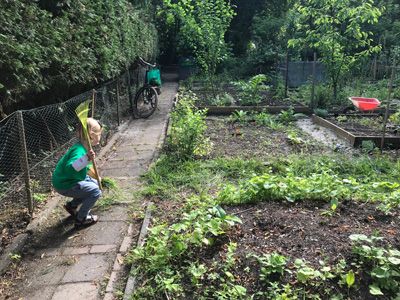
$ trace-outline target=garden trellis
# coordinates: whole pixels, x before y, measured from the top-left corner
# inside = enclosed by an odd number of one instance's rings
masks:
[[[57,161],[67,148],[76,141],[75,129],[79,121],[76,115],[75,110],[80,103],[92,99],[92,90],[76,96],[62,103],[45,106],[29,110],[23,110],[15,112],[0,122],[0,207],[2,212],[6,214],[11,211],[22,215],[27,212],[32,215],[35,204],[41,201],[51,189],[51,175]],[[129,93],[134,93],[139,83],[127,78],[138,78],[139,69],[132,69],[119,77],[106,83],[95,90],[96,98],[94,115],[107,129],[112,131],[119,125],[122,118],[128,118],[130,114]],[[0,232],[3,226],[3,219],[6,223],[8,218],[0,218]]]

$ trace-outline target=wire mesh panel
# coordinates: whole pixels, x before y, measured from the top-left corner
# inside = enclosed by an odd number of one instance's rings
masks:
[[[28,198],[32,198],[34,207],[40,206],[47,198],[51,189],[51,181],[52,173],[58,161],[71,145],[77,141],[76,129],[79,122],[75,112],[78,105],[85,101],[94,99],[94,108],[91,104],[94,118],[98,119],[109,133],[107,139],[115,131],[121,120],[131,116],[129,98],[127,72],[118,78],[107,83],[93,91],[86,92],[72,98],[65,102],[14,113],[0,122],[0,230],[1,236],[0,255],[9,238],[16,232],[23,229],[30,220],[30,215],[28,209]],[[131,91],[134,96],[136,89],[136,77],[131,76]],[[137,69],[130,72],[138,73]]]

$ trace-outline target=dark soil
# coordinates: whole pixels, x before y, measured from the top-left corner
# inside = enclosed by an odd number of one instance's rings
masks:
[[[356,136],[382,136],[383,130],[383,124],[381,120],[380,121],[381,117],[354,117],[346,121],[339,121],[335,118],[327,118],[328,121],[349,132]],[[400,132],[399,127],[392,124],[388,123],[386,129],[386,136],[395,137],[397,136],[400,137]],[[361,118],[368,118],[378,124],[376,125],[360,124]],[[373,120],[377,118],[380,118],[379,120]]]
[[[330,150],[319,144],[307,134],[297,129],[293,129],[303,142],[295,143],[289,139],[287,133],[282,130],[279,131],[270,129],[265,126],[257,126],[254,122],[242,124],[229,122],[229,119],[225,117],[211,117],[207,119],[207,130],[206,134],[210,139],[213,144],[212,157],[239,157],[244,159],[259,158],[265,158],[279,156],[286,156],[290,154],[301,153],[321,153]]]
[[[236,270],[246,284],[249,291],[255,291],[259,289],[257,285],[257,278],[258,274],[254,273],[249,277],[241,271],[246,267],[243,263],[250,262],[244,257],[249,253],[256,253],[260,255],[268,253],[277,252],[291,259],[291,264],[297,258],[305,259],[313,268],[320,268],[319,261],[324,261],[329,265],[336,263],[341,259],[351,260],[352,255],[349,234],[364,234],[370,236],[375,233],[385,238],[382,246],[389,245],[394,248],[400,248],[399,217],[398,212],[388,216],[379,211],[371,204],[361,204],[348,201],[340,204],[335,214],[331,217],[320,215],[325,210],[329,210],[329,204],[318,203],[307,201],[295,204],[285,203],[267,202],[251,206],[230,207],[227,211],[240,217],[243,223],[228,233],[228,239],[238,244],[237,252],[240,258]],[[351,299],[376,299],[369,295],[367,281],[360,282],[358,277],[358,284],[362,288],[358,290],[352,289]],[[289,277],[285,280],[294,280]]]

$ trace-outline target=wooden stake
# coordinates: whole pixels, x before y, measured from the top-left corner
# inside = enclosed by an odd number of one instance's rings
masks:
[[[313,110],[315,106],[315,93],[316,75],[316,65],[317,55],[316,51],[314,51],[313,56],[312,74],[312,86],[311,95],[310,108]]]
[[[380,148],[382,154],[383,151],[384,143],[386,131],[386,127],[388,118],[390,105],[391,101],[391,97],[392,93],[394,76],[395,72],[395,63],[394,61],[391,72],[391,76],[388,91],[388,101],[386,107],[384,121],[383,126],[383,130]]]
[[[94,118],[95,102],[96,95],[96,91],[94,88],[92,91],[92,104],[91,117]]]
[[[97,165],[94,159],[93,158],[92,164],[93,162],[93,167],[95,175],[98,181],[98,183],[100,190],[102,190],[102,186],[101,181],[98,170]],[[89,150],[93,150],[91,143],[90,138],[88,131],[89,130],[82,130],[84,131],[86,140],[89,147]]]
[[[31,194],[30,178],[29,165],[27,151],[25,133],[24,127],[23,116],[21,111],[17,112],[18,127],[19,131],[20,149],[20,163],[21,169],[23,173],[23,177],[25,182],[25,189],[27,198],[28,206],[28,210],[31,218],[32,218],[34,206],[33,203],[32,192]]]
[[[98,183],[100,190],[102,190],[102,186],[99,174],[95,160],[92,161],[93,165],[93,168],[98,181]],[[94,88],[92,91],[92,102],[91,117],[94,118],[95,102],[96,95],[96,91]],[[88,131],[89,130],[85,130],[86,134],[85,137],[89,147],[89,150],[93,150],[91,143],[90,138]],[[87,127],[87,124],[86,125]]]

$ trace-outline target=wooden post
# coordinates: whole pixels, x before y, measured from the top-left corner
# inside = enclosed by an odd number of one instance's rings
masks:
[[[372,69],[373,75],[373,81],[377,80],[376,79],[377,71],[377,54],[374,55],[373,66],[373,71]]]
[[[391,98],[392,93],[394,76],[395,72],[395,62],[394,62],[392,67],[390,81],[388,89],[388,101],[386,107],[383,125],[383,130],[382,135],[380,149],[382,153],[383,150],[385,137],[386,131],[386,127],[389,113]]]
[[[92,106],[91,113],[91,117],[94,118],[95,102],[96,95],[96,91],[94,88],[92,91]]]
[[[18,127],[19,131],[20,149],[21,150],[20,155],[20,164],[24,179],[28,205],[28,210],[31,217],[32,217],[33,213],[33,201],[31,191],[30,180],[29,165],[27,152],[26,141],[24,126],[23,120],[23,116],[21,111],[17,112]]]
[[[117,79],[116,94],[117,110],[117,123],[119,127],[120,125],[120,109],[119,105],[120,107],[119,91],[119,78]]]
[[[288,97],[288,93],[287,95],[288,89],[288,75],[289,69],[288,71],[289,67],[289,51],[287,48],[286,57],[286,61],[285,78],[285,92],[284,94],[286,99]]]
[[[311,93],[310,108],[313,109],[314,109],[315,103],[315,92],[316,74],[316,65],[317,55],[315,51],[314,52],[313,62],[312,69],[312,88]]]

